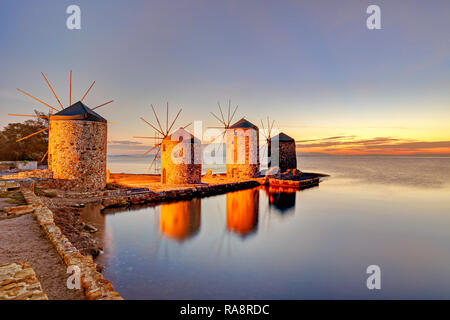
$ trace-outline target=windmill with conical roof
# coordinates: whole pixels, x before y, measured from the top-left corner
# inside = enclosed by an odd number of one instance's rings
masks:
[[[65,109],[61,101],[56,94],[53,88],[45,75],[41,71],[41,74],[52,93],[60,106],[60,110],[37,98],[27,92],[17,88],[15,89],[17,90],[25,95],[49,108],[48,109],[48,116],[43,112],[39,112],[35,115],[19,114],[7,114],[10,116],[35,117],[48,120],[53,116],[53,112],[59,113],[60,111]],[[23,141],[33,136],[44,132],[50,129],[48,125],[47,127],[43,129],[21,138],[16,141],[17,142]],[[69,91],[69,107],[72,106],[72,70],[70,70]],[[79,102],[82,102],[86,96],[92,88],[95,83],[95,80],[85,93]],[[113,102],[113,100],[110,100],[89,110],[94,110],[98,108],[102,107]],[[40,162],[43,162],[45,158],[48,154],[48,149],[43,156]]]
[[[106,154],[107,132],[107,121],[93,110],[104,106],[112,102],[112,100],[92,108],[86,106],[83,101],[94,85],[95,80],[87,90],[79,102],[72,104],[72,71],[70,71],[69,86],[69,106],[65,108],[45,75],[41,72],[44,79],[59,105],[60,109],[54,107],[24,91],[17,88],[17,90],[49,108],[48,116],[42,115],[9,114],[13,116],[40,117],[48,120],[48,127],[17,140],[19,142],[48,130],[49,134],[48,151],[43,155],[42,162],[48,154],[48,166],[53,174],[53,178],[67,181],[66,187],[72,190],[95,190],[104,188],[106,184]]]
[[[184,129],[191,125],[191,123],[171,133],[172,129],[182,110],[181,108],[169,126],[169,108],[167,102],[166,107],[166,125],[164,129],[152,104],[151,105],[158,127],[141,117],[144,122],[158,133],[153,137],[148,137],[138,136],[133,138],[155,139],[154,145],[140,156],[142,157],[151,152],[156,151],[153,156],[150,168],[160,159],[161,165],[161,184],[183,184],[200,183],[201,179],[201,154],[199,150],[201,144],[200,140],[196,138]]]
[[[295,141],[293,138],[282,132],[279,133],[279,134],[271,138],[268,145],[269,151],[275,149],[275,153],[271,153],[269,160],[269,167],[273,167],[278,166],[282,174],[288,170],[297,168],[296,147]]]
[[[259,152],[259,128],[244,118],[243,118],[226,129],[226,157],[227,177],[234,179],[247,179],[257,177],[259,174],[260,167]]]
[[[142,154],[141,153],[140,158],[144,157],[146,155],[155,150],[157,152],[153,154],[153,159],[150,165],[149,169],[150,171],[155,163],[157,166],[157,162],[160,158],[161,142],[155,142],[161,140],[168,136],[169,132],[172,128],[182,110],[180,107],[180,109],[175,117],[169,127],[169,107],[167,101],[166,106],[166,125],[164,129],[162,125],[153,105],[151,103],[151,107],[154,115],[157,122],[158,128],[148,121],[141,117],[139,118],[152,128],[155,132],[154,136],[134,136],[134,138],[155,140],[153,146]],[[156,166],[155,170],[157,171],[159,170]]]
[[[268,168],[279,167],[280,172],[285,172],[286,170],[293,169],[297,169],[296,151],[295,140],[286,134],[278,130],[274,130],[274,125],[275,121],[270,122],[269,117],[267,117],[267,130],[265,129],[263,121],[261,120],[263,131],[264,138],[266,139],[266,145],[264,146],[267,150]]]

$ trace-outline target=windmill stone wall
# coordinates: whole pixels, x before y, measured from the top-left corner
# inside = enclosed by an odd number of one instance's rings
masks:
[[[53,174],[53,179],[65,180],[65,188],[69,190],[82,191],[91,191],[105,188],[106,184],[106,173],[107,131],[107,124],[105,120],[83,105],[84,113],[76,112],[70,107],[51,117],[49,124],[49,147],[48,160],[49,168]]]
[[[226,157],[227,177],[235,179],[244,179],[258,177],[260,169],[259,152],[259,128],[244,119],[242,119],[226,130]]]
[[[201,158],[201,142],[185,130],[181,128],[180,129],[163,139],[161,143],[161,184],[192,184],[201,183],[201,173],[202,169]]]
[[[270,160],[269,167],[275,166],[279,167],[281,172],[284,172],[290,169],[296,169],[297,167],[296,147],[295,140],[284,133],[280,133],[280,134],[272,138],[269,142],[268,148],[271,152],[269,162]],[[276,139],[278,140],[278,150],[272,150],[272,141]]]

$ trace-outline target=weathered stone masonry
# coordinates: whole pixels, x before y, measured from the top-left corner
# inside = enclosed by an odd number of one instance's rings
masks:
[[[122,300],[122,297],[115,291],[111,282],[103,278],[102,274],[97,271],[96,265],[93,260],[92,256],[83,256],[73,244],[68,240],[59,227],[55,224],[52,211],[47,208],[39,197],[36,196],[33,191],[34,187],[34,183],[24,182],[21,186],[21,190],[28,204],[33,206],[35,209],[33,213],[37,220],[40,226],[44,231],[64,261],[67,266],[78,266],[80,270],[82,291],[88,300]]]
[[[50,119],[49,152],[48,158],[49,168],[53,173],[53,179],[71,180],[73,184],[70,189],[83,191],[103,189],[106,185],[106,159],[107,137],[107,124],[103,122],[89,121],[63,120],[56,120]]]
[[[245,179],[257,177],[259,174],[260,169],[259,154],[259,128],[244,119],[242,119],[226,130],[226,157],[227,177],[235,179]]]
[[[161,184],[195,184],[201,182],[201,172],[202,168],[201,151],[201,142],[184,129],[180,128],[171,135],[168,136],[162,140],[161,149]]]
[[[268,147],[269,159],[269,167],[279,167],[281,172],[284,172],[290,169],[297,169],[296,147],[295,140],[284,133],[280,133],[269,141]]]

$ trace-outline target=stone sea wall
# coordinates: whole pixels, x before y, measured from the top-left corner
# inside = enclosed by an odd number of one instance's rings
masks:
[[[203,185],[190,188],[166,191],[156,192],[149,191],[138,194],[132,194],[124,196],[116,196],[102,199],[102,204],[105,208],[110,207],[123,207],[140,204],[165,202],[179,200],[186,200],[198,197],[204,197],[227,193],[233,191],[247,189],[260,186],[260,182],[253,180],[247,181],[236,183],[232,183],[216,185]]]
[[[0,176],[0,178],[4,180],[15,179],[37,178],[46,179],[50,179],[54,176],[53,175],[51,171],[47,169],[44,169],[40,170],[31,170],[20,172],[19,172],[12,174],[8,174]]]
[[[31,205],[24,205],[20,206],[16,206],[8,207],[3,208],[3,214],[0,214],[0,218],[4,217],[7,218],[13,218],[17,217],[34,212],[34,207]]]
[[[83,256],[69,240],[65,237],[60,228],[54,223],[53,214],[33,192],[34,183],[23,183],[21,187],[24,196],[28,204],[32,205],[35,209],[33,213],[37,220],[40,226],[44,231],[64,261],[67,266],[77,266],[80,268],[81,280],[81,285],[83,292],[87,299],[92,300],[122,300],[122,297],[115,291],[113,286],[110,281],[104,279],[102,274],[97,271],[96,265],[91,256]]]
[[[302,189],[310,187],[319,185],[320,181],[321,180],[317,177],[318,178],[307,179],[298,181],[290,180],[273,179],[269,179],[269,184],[272,188],[272,186],[277,187],[282,187],[289,188]]]

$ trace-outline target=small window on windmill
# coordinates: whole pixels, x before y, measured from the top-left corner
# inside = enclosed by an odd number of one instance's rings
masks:
[[[183,157],[183,150],[185,149],[181,148],[179,152],[179,157]]]
[[[164,144],[162,144],[162,151],[165,152],[166,150],[166,145]]]

